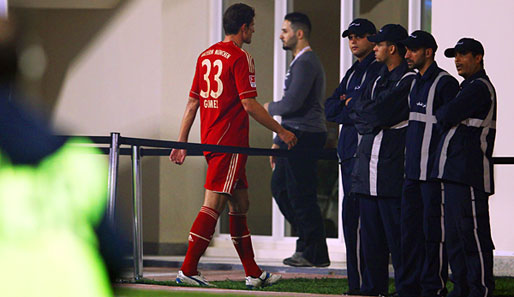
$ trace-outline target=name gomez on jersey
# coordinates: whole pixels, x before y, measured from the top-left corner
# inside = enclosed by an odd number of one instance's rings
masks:
[[[201,139],[201,143],[249,147],[249,118],[241,103],[242,99],[257,97],[255,77],[255,67],[251,55],[231,42],[218,42],[202,53],[197,60],[196,69],[189,97],[200,99]]]

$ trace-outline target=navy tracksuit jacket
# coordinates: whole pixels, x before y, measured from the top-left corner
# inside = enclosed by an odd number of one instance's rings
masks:
[[[363,273],[365,269],[364,263],[361,258],[359,227],[359,201],[350,195],[351,185],[351,174],[353,167],[358,138],[356,130],[352,121],[349,116],[353,103],[360,95],[371,79],[375,77],[379,70],[383,65],[376,62],[374,52],[372,52],[360,62],[356,61],[346,73],[339,85],[325,103],[325,113],[327,120],[342,124],[338,144],[338,153],[341,164],[341,172],[344,194],[344,198],[342,208],[343,228],[346,250],[348,279],[350,291],[359,291],[362,281]],[[346,107],[345,102],[340,99],[343,95],[352,99]]]
[[[494,246],[491,235],[488,202],[489,195],[494,193],[493,163],[492,158],[496,129],[496,92],[485,71],[481,70],[462,82],[460,91],[454,99],[440,108],[435,114],[440,128],[444,131],[436,150],[434,167],[431,172],[431,177],[443,180],[445,205],[445,226],[448,231],[446,235],[446,242],[449,260],[456,290],[455,296],[491,296],[494,289],[493,266],[493,254]]]
[[[417,74],[410,91],[409,98],[410,112],[406,138],[405,159],[405,178],[401,206],[401,228],[402,268],[398,290],[401,296],[441,296],[446,294],[446,282],[448,277],[447,260],[444,242],[444,215],[441,182],[430,178],[430,174],[433,167],[437,146],[441,138],[442,132],[437,126],[436,113],[443,105],[453,100],[458,91],[458,81],[433,62],[428,68],[423,75]]]
[[[376,78],[368,84],[365,91],[354,104],[351,116],[361,137],[358,146],[353,174],[352,191],[360,201],[361,228],[363,252],[366,265],[366,274],[361,289],[361,293],[367,295],[388,295],[388,274],[389,253],[391,253],[395,274],[396,285],[398,286],[398,272],[401,268],[400,229],[400,207],[403,179],[405,136],[409,117],[408,96],[415,73],[408,69],[408,64],[404,61],[390,72],[385,66]]]

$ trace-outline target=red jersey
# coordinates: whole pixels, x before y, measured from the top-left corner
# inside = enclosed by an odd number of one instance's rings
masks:
[[[213,45],[202,53],[198,58],[190,96],[200,100],[201,138],[201,142],[205,144],[216,144],[249,147],[249,118],[241,103],[241,99],[257,97],[255,77],[255,67],[251,55],[231,42],[220,42]]]

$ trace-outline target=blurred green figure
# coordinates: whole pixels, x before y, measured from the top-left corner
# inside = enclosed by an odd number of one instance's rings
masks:
[[[53,296],[94,297],[113,296],[106,268],[98,250],[98,242],[94,228],[102,219],[106,205],[107,168],[105,160],[98,155],[95,148],[73,144],[75,142],[88,143],[86,139],[64,139],[55,137],[44,123],[25,112],[14,103],[16,95],[12,88],[16,61],[15,37],[13,25],[0,20],[0,264],[0,295],[4,297],[19,296]]]

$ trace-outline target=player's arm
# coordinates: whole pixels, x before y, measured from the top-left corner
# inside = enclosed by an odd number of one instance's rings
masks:
[[[199,99],[189,97],[182,120],[179,135],[178,142],[188,142],[188,137],[199,107]],[[169,159],[176,164],[181,165],[184,161],[187,155],[187,151],[184,149],[173,149],[170,154]]]
[[[261,104],[259,104],[255,98],[247,98],[241,100],[243,107],[248,114],[258,122],[267,128],[277,133],[281,140],[287,144],[290,150],[297,142],[297,137],[291,132],[282,127],[278,122],[273,119],[263,107]]]

